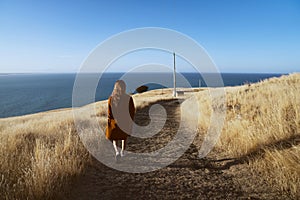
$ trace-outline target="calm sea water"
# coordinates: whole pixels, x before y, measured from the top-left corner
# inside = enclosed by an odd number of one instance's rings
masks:
[[[72,107],[72,96],[73,86],[76,74],[0,74],[0,118],[23,115],[55,109],[62,108]],[[281,74],[237,74],[225,73],[221,75],[225,86],[233,86],[240,85],[251,82],[252,83],[268,78],[281,76]],[[95,96],[95,100],[91,100],[91,102],[107,99],[111,93],[115,81],[122,77],[123,73],[107,73],[102,75],[97,88]],[[181,73],[189,82],[192,87],[198,87],[200,82],[202,88],[206,86],[200,74],[192,73]],[[155,77],[162,80],[166,80],[172,83],[172,74],[133,74],[132,77],[140,80]],[[162,88],[164,86],[157,84],[147,84],[150,90]],[[86,77],[87,81],[93,76],[99,76],[96,74],[88,74]],[[126,92],[135,92],[132,89]],[[180,80],[177,87],[181,86]]]

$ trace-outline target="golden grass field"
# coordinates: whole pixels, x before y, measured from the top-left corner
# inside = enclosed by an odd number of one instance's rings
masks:
[[[221,136],[215,148],[220,154],[220,158],[229,157],[237,158],[241,161],[247,161],[253,173],[259,173],[263,180],[269,182],[270,186],[288,194],[292,199],[300,197],[300,74],[292,74],[292,75],[269,79],[256,84],[251,84],[238,87],[226,88],[226,101],[227,113],[226,118]],[[209,99],[208,92],[203,92],[198,95],[202,112],[206,112],[205,115],[209,116],[211,112],[212,103]],[[209,124],[209,118],[200,118],[200,129],[206,130]]]
[[[234,158],[247,164],[253,173],[260,174],[258,178],[268,182],[270,186],[294,199],[300,198],[300,89],[300,74],[293,74],[267,80],[255,84],[226,88],[226,118],[222,132],[218,142],[213,151],[218,152],[219,158]],[[72,181],[81,174],[91,161],[91,156],[81,142],[74,125],[72,109],[63,109],[17,117],[0,119],[0,157],[1,161],[0,170],[0,199],[50,199],[63,197]],[[208,89],[193,89],[187,97],[192,94],[197,95],[201,112],[198,129],[199,133],[205,133],[210,123],[210,116],[218,103],[218,97],[210,98]],[[141,94],[134,95],[135,106],[141,108],[157,100],[172,98],[170,89],[151,91]],[[83,121],[98,120],[102,128],[106,122],[107,101],[102,101],[79,108],[84,113],[92,109],[97,108],[96,116],[90,115],[83,115]]]

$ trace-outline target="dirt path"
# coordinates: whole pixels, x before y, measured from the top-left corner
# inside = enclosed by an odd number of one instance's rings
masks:
[[[247,171],[245,164],[227,160],[214,161],[210,159],[197,159],[200,137],[196,137],[193,144],[189,148],[177,161],[168,166],[156,171],[145,173],[128,173],[115,170],[108,167],[95,160],[92,165],[88,168],[83,176],[79,178],[72,188],[70,195],[70,199],[262,199],[268,199],[269,195],[266,188],[259,189],[253,188],[247,179],[251,176]],[[166,108],[168,117],[164,127],[160,133],[149,139],[143,139],[132,137],[128,138],[128,143],[127,150],[135,152],[147,152],[154,151],[163,147],[171,140],[179,127],[180,111],[180,103],[176,100],[157,102]],[[136,116],[136,123],[140,125],[147,125],[149,121],[148,111],[149,107],[137,111]],[[215,157],[212,151],[210,158]],[[159,120],[159,115],[156,119]]]

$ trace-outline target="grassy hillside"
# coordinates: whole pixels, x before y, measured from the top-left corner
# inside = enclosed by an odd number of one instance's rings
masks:
[[[253,173],[261,173],[260,178],[269,182],[271,186],[287,194],[292,198],[299,197],[300,189],[300,115],[300,73],[268,80],[255,84],[226,88],[226,119],[221,136],[214,150],[219,153],[219,158],[234,158],[238,161],[248,164]],[[71,109],[59,110],[24,116],[0,119],[0,198],[7,199],[49,199],[63,195],[74,178],[82,173],[91,161],[91,157],[80,141],[75,128]],[[210,123],[210,115],[218,101],[218,97],[211,99],[207,90],[200,90],[195,93],[199,101],[201,114],[199,122],[199,133],[204,135]],[[106,119],[107,101],[103,101],[80,108],[85,115],[85,121],[98,120],[101,127],[105,127]],[[145,107],[149,102],[153,102],[159,99],[166,99],[171,98],[171,90],[167,89],[147,92],[133,96],[137,108]],[[89,109],[97,109],[96,115],[89,115]]]
[[[235,162],[248,163],[253,173],[260,174],[259,177],[265,181],[269,182],[270,186],[288,194],[292,198],[300,197],[300,96],[300,74],[294,74],[278,78],[274,78],[255,84],[250,84],[239,87],[226,88],[226,118],[222,132],[215,149],[219,154],[220,158],[235,158]],[[200,131],[205,133],[210,123],[210,117],[212,110],[215,106],[210,99],[208,91],[198,94],[200,105],[201,114],[199,127]],[[214,101],[218,103],[218,99]]]
[[[74,178],[82,173],[91,160],[91,156],[81,142],[74,124],[73,113],[71,109],[60,109],[46,112],[23,116],[0,119],[0,158],[1,162],[0,169],[0,199],[45,199],[62,198]],[[86,127],[86,132],[93,131],[93,127],[89,127],[91,121],[98,120],[101,127],[104,128],[106,124],[107,114],[107,101],[102,101],[79,108],[82,114],[81,119],[82,126]],[[135,95],[134,101],[137,109],[149,105],[147,104],[158,99],[166,99],[171,98],[170,91],[166,88],[162,94],[162,90]],[[90,115],[93,109],[96,109],[96,115]]]

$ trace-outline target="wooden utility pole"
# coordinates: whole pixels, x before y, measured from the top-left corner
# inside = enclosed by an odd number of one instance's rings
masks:
[[[173,92],[173,97],[176,97],[176,72],[175,57],[175,51],[173,54],[174,60],[174,64],[173,79],[173,83],[174,87]]]

